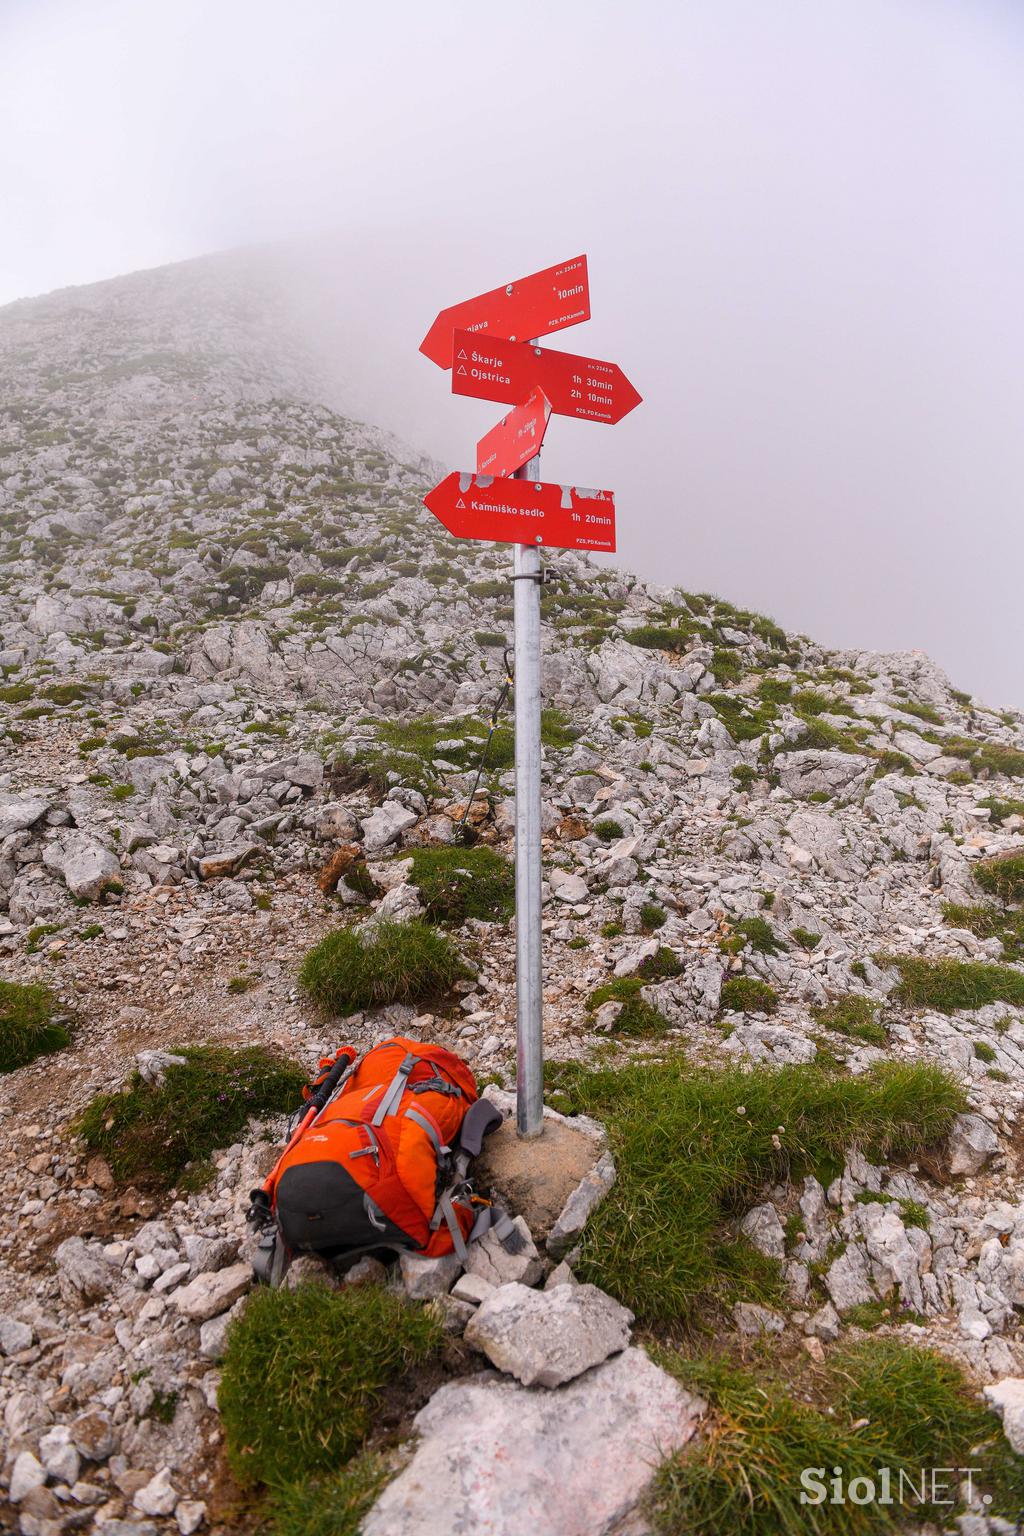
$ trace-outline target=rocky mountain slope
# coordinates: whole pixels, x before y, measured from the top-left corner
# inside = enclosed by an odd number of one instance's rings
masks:
[[[8,1480],[24,1455],[8,1518],[23,1530],[189,1531],[226,1515],[216,1396],[225,1317],[245,1291],[243,1213],[268,1143],[252,1130],[221,1148],[205,1188],[125,1189],[76,1132],[77,1118],[98,1093],[116,1091],[136,1064],[159,1078],[162,1052],[200,1044],[277,1046],[306,1067],[346,1037],[363,1046],[397,1029],[454,1045],[483,1077],[514,1083],[514,934],[506,913],[465,917],[452,934],[473,971],[448,1007],[396,1003],[337,1022],[297,985],[301,957],[330,930],[374,912],[402,921],[432,913],[409,852],[460,847],[463,812],[480,847],[511,855],[510,729],[503,719],[471,796],[512,630],[508,550],[453,542],[419,504],[432,470],[373,429],[335,414],[275,322],[274,300],[245,266],[219,258],[20,303],[0,312],[0,945],[5,982],[48,987],[70,1044],[0,1077],[0,1374]],[[683,1048],[693,1060],[775,1067],[806,1063],[859,1078],[883,1062],[941,1061],[962,1083],[963,1107],[941,1159],[889,1165],[854,1149],[832,1179],[767,1183],[741,1222],[744,1239],[780,1265],[786,1290],[773,1306],[739,1300],[731,1317],[738,1334],[783,1334],[812,1362],[858,1324],[938,1345],[983,1387],[1024,1375],[1024,1230],[1018,1124],[1024,1089],[1024,936],[1014,904],[1024,888],[1024,719],[971,701],[922,654],[834,653],[717,598],[653,586],[573,554],[553,551],[544,593],[546,1042],[551,1061],[625,1063]]]

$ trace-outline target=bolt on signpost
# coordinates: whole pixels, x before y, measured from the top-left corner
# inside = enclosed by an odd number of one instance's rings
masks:
[[[424,503],[454,537],[514,543],[514,552],[516,976],[517,992],[517,1125],[521,1137],[539,1136],[543,1125],[543,1009],[541,815],[541,726],[540,551],[543,546],[610,552],[615,550],[615,514],[613,493],[540,482],[540,450],[551,413],[614,424],[642,399],[616,364],[541,348],[534,339],[591,318],[587,258],[583,255],[440,312],[419,349],[440,367],[452,370],[452,393],[498,401],[515,407],[477,444],[477,472],[452,472],[424,498]]]

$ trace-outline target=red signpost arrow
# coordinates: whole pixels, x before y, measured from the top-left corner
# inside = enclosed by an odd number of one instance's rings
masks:
[[[590,306],[587,259],[584,255],[475,297],[440,312],[420,346],[420,351],[444,370],[452,366],[452,334],[457,329],[514,339],[532,339],[590,319]]]
[[[540,451],[551,412],[551,404],[539,386],[531,391],[526,402],[509,413],[477,443],[477,473],[501,477],[511,476]]]
[[[539,385],[557,414],[605,423],[616,423],[643,400],[617,364],[492,337],[483,337],[462,329],[454,331],[452,393],[508,403],[522,402],[532,387]]]
[[[615,552],[615,514],[613,493],[518,479],[498,479],[453,471],[423,499],[426,506],[454,537],[606,552]]]

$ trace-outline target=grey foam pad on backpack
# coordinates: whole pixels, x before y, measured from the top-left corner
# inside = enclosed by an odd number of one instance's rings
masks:
[[[498,1109],[488,1099],[482,1098],[476,1101],[468,1111],[462,1123],[459,1138],[459,1147],[473,1157],[479,1155],[484,1137],[500,1125],[503,1117]]]

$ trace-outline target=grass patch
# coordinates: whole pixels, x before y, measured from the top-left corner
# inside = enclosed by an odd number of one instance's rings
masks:
[[[0,981],[0,1073],[12,1072],[45,1054],[53,1053],[69,1044],[69,1033],[63,1025],[53,1023],[54,1000],[48,988],[38,983],[25,984]]]
[[[727,979],[723,984],[721,990],[721,1009],[725,1012],[759,1012],[771,1014],[776,1011],[779,999],[774,989],[767,983],[757,978],[745,976],[735,976]]]
[[[646,932],[655,931],[663,927],[667,920],[667,915],[664,909],[656,903],[648,902],[643,904],[640,910],[640,920],[642,928]]]
[[[796,927],[791,930],[791,936],[806,952],[811,953],[817,946],[821,938],[820,934],[801,927]]]
[[[990,811],[990,822],[995,825],[1000,825],[1011,816],[1017,816],[1024,817],[1024,801],[1012,799],[1003,799],[993,796],[987,796],[977,803]]]
[[[84,701],[90,696],[91,690],[84,685],[73,683],[49,684],[41,690],[43,697],[58,705],[63,706]]]
[[[953,927],[965,929],[980,939],[998,938],[1002,944],[1006,958],[1014,962],[1024,957],[1024,912],[1006,912],[1000,908],[981,904],[975,905],[964,905],[946,902],[942,904],[942,913],[945,921]]]
[[[203,1167],[211,1152],[237,1140],[251,1117],[288,1112],[297,1107],[306,1075],[299,1065],[263,1047],[202,1046],[175,1050],[186,1062],[168,1067],[162,1084],[149,1084],[136,1071],[123,1090],[94,1098],[74,1126],[91,1150],[103,1153],[117,1181],[164,1189],[176,1183],[191,1164]]]
[[[468,973],[451,941],[423,922],[381,923],[366,941],[349,928],[330,933],[307,953],[299,973],[300,982],[318,1004],[334,1013],[345,1015],[397,1001],[423,1003],[438,1002],[456,981]]]
[[[878,1005],[867,998],[856,994],[848,994],[810,1011],[816,1023],[850,1038],[881,1046],[887,1042],[887,1032],[877,1018]]]
[[[630,644],[648,649],[658,649],[674,654],[681,654],[685,652],[696,631],[696,626],[678,626],[680,627],[658,626],[640,626],[630,630],[625,637]]]
[[[980,861],[974,865],[973,873],[976,883],[987,893],[1004,902],[1011,903],[1024,900],[1024,853],[1014,853]]]
[[[876,1161],[917,1154],[944,1135],[966,1101],[962,1086],[933,1063],[882,1063],[858,1077],[830,1076],[815,1065],[721,1070],[693,1067],[681,1054],[660,1062],[636,1061],[613,1069],[591,1070],[573,1062],[559,1068],[557,1085],[575,1108],[606,1123],[618,1174],[614,1190],[592,1215],[583,1237],[581,1276],[612,1292],[647,1322],[670,1322],[689,1316],[720,1284],[715,1252],[726,1222],[750,1207],[765,1184],[815,1170],[828,1183],[852,1144]]]
[[[230,1467],[243,1486],[293,1484],[307,1477],[332,1472],[357,1452],[370,1429],[384,1389],[437,1350],[443,1337],[440,1323],[428,1309],[412,1305],[383,1288],[371,1287],[335,1292],[315,1283],[288,1290],[259,1289],[251,1295],[242,1315],[230,1326],[218,1399]]]
[[[357,1536],[364,1517],[392,1474],[386,1457],[365,1451],[358,1454],[335,1476],[324,1479],[314,1478],[275,1487],[269,1493],[266,1506],[269,1517],[269,1536]]]
[[[928,1506],[912,1506],[911,1486],[921,1488],[921,1467],[976,1467],[975,1485],[992,1493],[988,1512],[1017,1517],[1024,1463],[1009,1450],[995,1418],[985,1408],[958,1367],[936,1353],[890,1338],[859,1340],[835,1351],[815,1384],[816,1403],[801,1401],[780,1381],[763,1379],[722,1358],[690,1360],[664,1355],[660,1362],[685,1385],[708,1399],[712,1410],[699,1443],[668,1459],[658,1471],[648,1501],[648,1513],[657,1536],[716,1536],[725,1531],[741,1536],[869,1536],[902,1529],[928,1516]],[[825,1502],[833,1469],[840,1469],[847,1490],[855,1477],[863,1477],[880,1492],[879,1468],[890,1467],[894,1502]],[[804,1468],[821,1469],[822,1503],[800,1503]],[[945,1526],[954,1510],[947,1505],[930,1511]],[[906,1472],[905,1503],[900,1502],[899,1471]]]
[[[734,926],[734,933],[742,936],[745,941],[756,952],[768,955],[773,955],[782,952],[784,948],[770,924],[764,918],[753,916],[739,920]]]
[[[594,823],[593,832],[603,843],[608,844],[620,840],[624,835],[623,829],[618,822],[610,818],[604,818]]]
[[[642,997],[642,990],[649,979],[639,976],[616,978],[593,991],[588,998],[586,1007],[593,1014],[606,1002],[615,1001],[624,1005],[613,1026],[615,1033],[639,1038],[663,1036],[669,1026],[665,1016]]]
[[[999,1000],[1015,1007],[1024,1005],[1024,973],[999,964],[961,961],[952,958],[932,959],[920,957],[884,955],[876,957],[877,964],[898,968],[900,980],[892,995],[895,1001],[908,1007],[931,1008],[946,1013],[962,1010],[973,1010]]]
[[[458,926],[468,918],[497,922],[504,921],[510,916],[514,902],[514,872],[509,862],[494,850],[486,847],[469,848],[418,848],[411,851],[412,869],[411,881],[418,889],[429,921]]]

